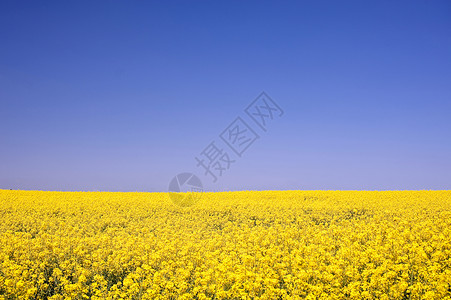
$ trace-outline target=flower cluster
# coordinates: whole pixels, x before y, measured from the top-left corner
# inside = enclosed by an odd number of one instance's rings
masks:
[[[0,299],[367,299],[451,299],[451,191],[401,191],[379,192],[357,191],[279,191],[204,193],[196,205],[188,208],[174,206],[166,193],[49,192],[0,190]]]

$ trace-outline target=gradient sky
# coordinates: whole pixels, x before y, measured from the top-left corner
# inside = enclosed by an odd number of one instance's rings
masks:
[[[0,189],[70,190],[75,191],[167,191],[169,182],[179,172],[193,172],[199,176],[206,190],[291,189],[354,189],[361,190],[414,189],[451,189],[451,1],[410,1],[152,1],[1,1],[0,9]],[[220,145],[219,135],[237,116],[246,117],[244,110],[264,90],[285,112],[283,116],[272,121],[266,133],[247,120],[261,137],[214,184],[193,159],[213,141]]]

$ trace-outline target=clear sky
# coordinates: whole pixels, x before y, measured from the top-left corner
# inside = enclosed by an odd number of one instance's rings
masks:
[[[289,189],[355,189],[375,190],[398,189],[451,189],[451,1],[410,1],[70,1],[0,1],[0,189],[21,189],[92,191],[167,191],[170,180],[178,173],[192,172],[200,178],[206,190]],[[238,158],[219,137],[238,116],[260,137]],[[195,160],[212,142],[235,160],[214,183]],[[285,113],[273,117],[265,132],[243,111],[262,91],[266,92]]]

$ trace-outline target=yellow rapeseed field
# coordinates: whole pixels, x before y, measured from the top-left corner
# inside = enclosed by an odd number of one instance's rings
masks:
[[[196,205],[186,208],[174,205],[166,193],[53,192],[0,190],[0,299],[451,299],[451,191],[398,191],[376,192],[354,191],[283,191],[204,193]]]

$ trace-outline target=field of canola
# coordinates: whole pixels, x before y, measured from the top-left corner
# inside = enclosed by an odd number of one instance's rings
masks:
[[[53,192],[0,190],[0,299],[451,299],[451,191],[405,191],[375,192],[353,191],[283,191],[204,193],[196,205],[185,208],[174,205],[166,193]]]

